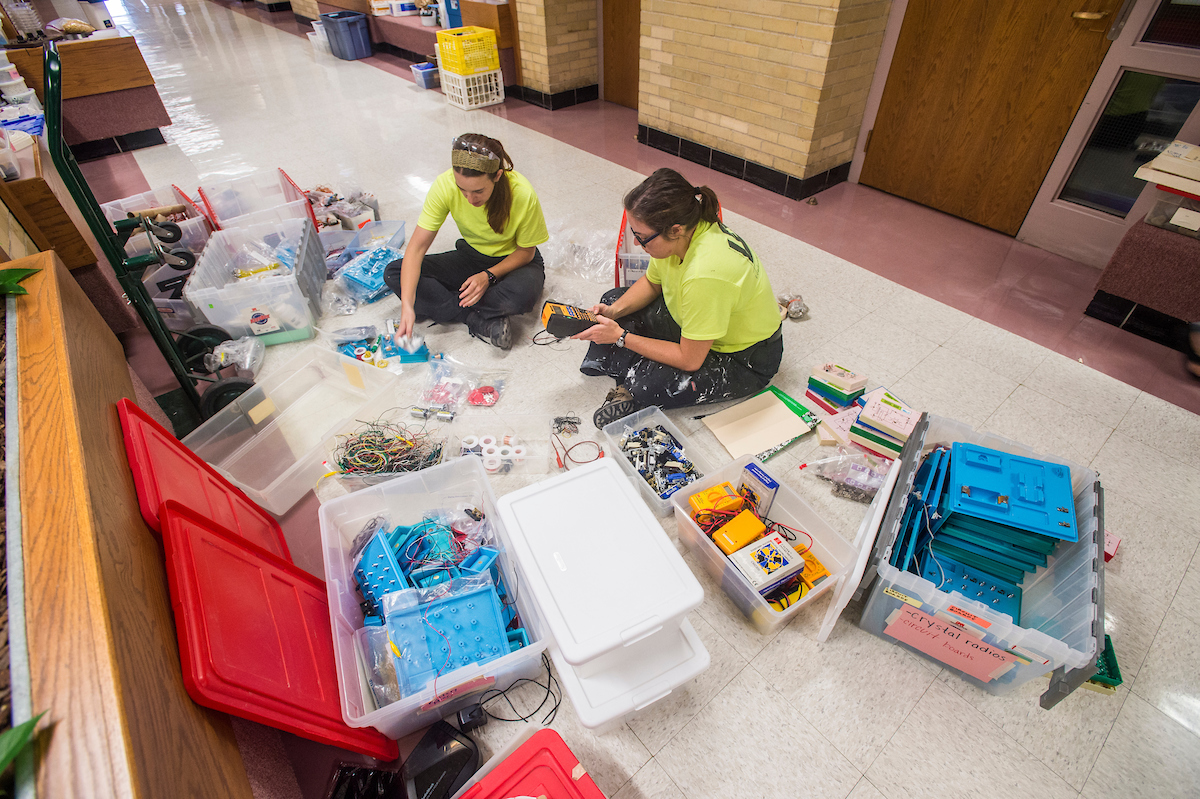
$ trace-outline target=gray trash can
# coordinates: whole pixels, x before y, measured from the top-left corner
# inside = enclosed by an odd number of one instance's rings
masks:
[[[368,57],[372,53],[367,18],[363,13],[349,11],[339,11],[320,15],[333,55],[344,60],[354,60]]]

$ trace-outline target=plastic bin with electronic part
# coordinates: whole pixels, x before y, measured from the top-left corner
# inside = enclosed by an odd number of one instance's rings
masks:
[[[251,335],[259,336],[266,346],[311,338],[313,334],[313,320],[320,317],[320,300],[326,277],[324,253],[315,229],[307,219],[289,219],[282,222],[216,231],[211,238],[183,290],[183,295],[203,320],[223,328],[235,338]],[[275,270],[245,260],[243,256],[250,248],[272,254],[273,262],[283,267]]]
[[[353,727],[373,727],[391,738],[401,737],[477,701],[484,690],[504,690],[521,678],[535,679],[542,672],[541,655],[548,643],[531,595],[513,568],[510,542],[487,477],[478,458],[462,458],[327,502],[319,510],[322,548],[344,722]],[[390,704],[378,708],[366,680],[356,636],[365,621],[353,575],[352,543],[369,520],[386,513],[390,523],[410,525],[421,521],[427,512],[458,507],[464,502],[477,505],[490,521],[498,545],[501,580],[514,595],[519,619],[529,638],[529,644],[494,660],[463,667],[438,676],[436,683]]]
[[[670,501],[675,515],[678,536],[756,629],[763,634],[775,633],[803,608],[846,577],[856,561],[857,550],[840,536],[827,522],[781,479],[782,475],[750,456],[744,456],[674,493]],[[753,461],[778,483],[779,487],[768,514],[771,520],[805,532],[812,538],[812,551],[830,575],[782,610],[776,610],[755,589],[723,552],[701,530],[691,516],[690,496],[727,481],[738,488],[744,468]],[[798,548],[809,543],[802,535],[792,544]]]
[[[262,506],[276,514],[284,514],[313,487],[325,472],[325,440],[341,427],[361,416],[362,407],[381,397],[392,399],[398,394],[398,379],[388,372],[312,344],[284,364],[273,369],[255,385],[187,436],[182,442]]]
[[[661,517],[670,516],[672,511],[672,496],[663,499],[635,468],[619,445],[626,428],[636,431],[643,428],[661,426],[671,434],[681,446],[685,456],[691,461],[699,475],[706,476],[715,469],[710,461],[702,454],[657,406],[651,406],[609,424],[602,429],[608,456],[616,458],[622,469],[634,483],[647,504],[655,514]],[[675,493],[688,493],[694,484],[685,484]]]
[[[532,414],[507,414],[484,408],[467,408],[455,420],[451,428],[448,457],[478,456],[489,475],[518,474],[542,474],[548,471],[553,458],[549,440],[550,417]]]
[[[872,555],[862,563],[868,579],[875,577],[859,626],[887,640],[897,640],[887,632],[901,611],[952,625],[950,633],[997,662],[990,679],[974,677],[952,664],[918,651],[982,690],[992,694],[1007,694],[1035,677],[1054,672],[1050,688],[1041,703],[1048,708],[1091,676],[1104,643],[1103,604],[1104,532],[1102,490],[1095,470],[1051,455],[1040,454],[1028,446],[995,435],[976,432],[967,424],[936,416],[924,416],[893,469],[897,487],[880,489],[888,505]],[[921,457],[936,445],[956,442],[970,443],[1016,455],[1052,462],[1070,468],[1079,540],[1059,542],[1043,567],[1028,573],[1020,584],[1022,595],[1019,620],[995,610],[985,596],[973,596],[971,590],[946,592],[926,578],[893,567],[889,562],[905,507],[911,499],[913,482]]]

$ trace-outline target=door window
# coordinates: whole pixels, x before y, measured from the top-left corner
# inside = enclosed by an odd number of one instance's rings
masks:
[[[1200,99],[1200,83],[1141,72],[1127,70],[1122,75],[1060,195],[1060,199],[1123,218],[1128,214],[1146,184],[1133,176],[1137,168],[1154,157],[1173,141]]]
[[[1200,48],[1200,3],[1195,0],[1163,0],[1141,41],[1148,43],[1164,44],[1196,48]]]

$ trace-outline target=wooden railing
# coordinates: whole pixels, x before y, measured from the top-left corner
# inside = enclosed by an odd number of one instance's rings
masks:
[[[57,256],[48,251],[5,265],[42,269],[23,283],[30,294],[16,298],[19,437],[19,486],[29,684],[33,713],[46,711],[36,754],[37,792],[41,797],[251,797],[251,791],[228,718],[192,703],[184,688],[161,547],[140,516],[114,402],[134,395],[122,347]]]

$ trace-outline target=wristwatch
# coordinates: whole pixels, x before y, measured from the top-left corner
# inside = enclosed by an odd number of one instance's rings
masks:
[[[627,335],[627,331],[623,331],[619,338],[615,343],[617,347],[621,348],[625,348],[625,340]]]
[[[487,274],[489,286],[493,286],[497,284],[499,280],[495,275],[490,269],[486,269],[483,271]]]

